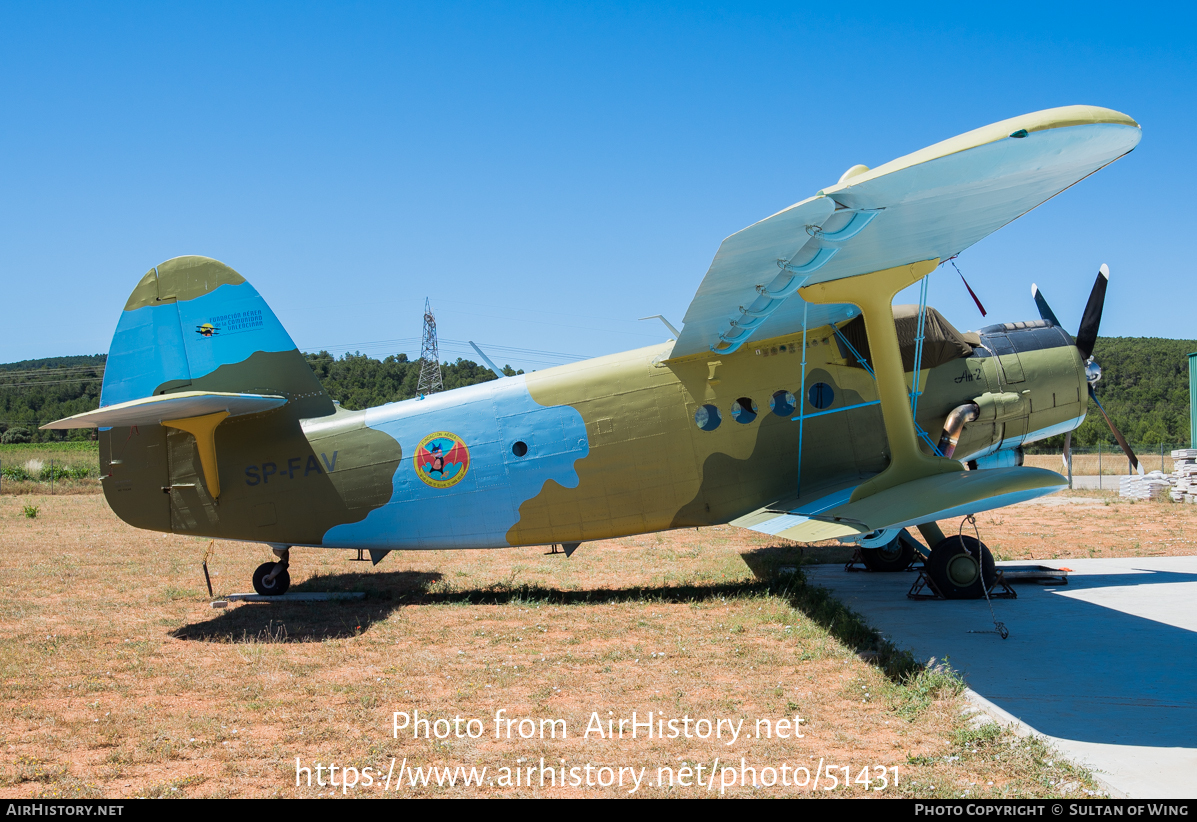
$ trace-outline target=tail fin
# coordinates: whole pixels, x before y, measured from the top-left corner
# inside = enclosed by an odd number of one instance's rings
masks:
[[[212,259],[194,256],[174,258],[149,271],[135,288],[118,323],[106,365],[100,410],[58,422],[54,427],[100,426],[100,461],[105,495],[115,514],[139,528],[245,539],[262,533],[253,526],[274,523],[274,501],[240,497],[235,473],[247,464],[310,451],[299,420],[333,414],[336,409],[295,344],[254,288],[235,271]],[[290,520],[303,520],[303,510]]]
[[[290,418],[325,416],[335,410],[310,367],[265,301],[240,274],[214,259],[196,256],[176,257],[147,272],[130,295],[116,330],[107,360],[100,407],[163,394],[190,391],[266,394],[286,397]]]

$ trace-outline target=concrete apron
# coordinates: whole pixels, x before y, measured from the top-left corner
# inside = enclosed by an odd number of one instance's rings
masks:
[[[1197,557],[1154,557],[1133,559],[1078,559],[1043,561],[1045,566],[1072,568],[1069,586],[1016,585],[1018,600],[993,600],[994,611],[1011,633],[1004,641],[993,630],[986,601],[911,601],[904,596],[915,578],[915,573],[845,573],[838,564],[805,568],[810,582],[827,588],[901,648],[908,648],[920,659],[946,659],[980,698],[971,701],[1000,720],[1014,720],[1045,739],[1071,760],[1086,766],[1115,793],[1134,798],[1197,798]]]

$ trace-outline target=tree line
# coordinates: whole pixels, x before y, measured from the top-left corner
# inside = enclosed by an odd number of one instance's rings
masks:
[[[326,351],[304,354],[309,364],[331,398],[340,402],[343,408],[357,410],[415,397],[421,366],[421,360],[410,361],[406,354],[392,355],[380,360],[359,353],[345,354],[338,359]],[[497,378],[489,368],[459,357],[455,362],[441,363],[442,379],[445,390],[486,382]],[[515,371],[509,365],[504,367],[505,375],[523,374],[523,370]]]
[[[40,424],[98,408],[106,355],[100,354],[24,361],[0,365],[0,442],[39,442],[95,439],[95,430],[73,429],[69,431],[39,431]],[[358,353],[346,354],[338,358],[325,351],[305,354],[307,361],[330,397],[351,411],[415,397],[421,362],[409,360],[406,354],[388,356],[381,360]],[[491,370],[472,361],[459,358],[454,362],[441,363],[442,379],[446,390],[497,379]],[[505,365],[504,371],[507,376],[523,373]]]

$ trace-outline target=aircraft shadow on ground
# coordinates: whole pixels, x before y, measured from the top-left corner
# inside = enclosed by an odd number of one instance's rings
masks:
[[[499,585],[469,589],[437,590],[442,574],[401,571],[339,574],[314,577],[290,588],[291,593],[352,591],[367,593],[364,600],[338,600],[306,602],[243,603],[204,621],[183,626],[172,633],[175,638],[219,642],[299,642],[358,636],[399,608],[410,605],[475,604],[507,604],[513,602],[544,602],[561,605],[638,601],[687,602],[711,600],[753,593],[767,593],[773,588],[768,582],[752,581],[732,583],[565,590],[535,586]]]
[[[397,608],[419,598],[443,576],[438,573],[402,571],[386,573],[350,573],[315,576],[291,587],[290,592],[365,592],[365,600],[341,600],[306,602],[247,603],[229,608],[211,619],[182,626],[170,635],[179,639],[227,643],[276,642],[304,642],[357,636],[368,630],[374,623],[385,620]]]
[[[1159,747],[1197,747],[1197,632],[1121,611],[1119,606],[1141,611],[1149,602],[1135,588],[1181,583],[1191,586],[1185,608],[1197,597],[1197,574],[1148,570],[1143,572],[1071,576],[1067,586],[1016,585],[1018,600],[994,600],[995,615],[1011,630],[1008,641],[984,631],[990,620],[989,606],[982,600],[912,602],[904,597],[911,580],[909,574],[860,574],[842,588],[835,577],[820,574],[819,584],[830,585],[834,595],[848,602],[921,658],[946,658],[974,690],[1040,732],[1058,738],[1097,743]],[[1100,604],[1069,595],[1105,591]],[[1175,590],[1151,595],[1153,599],[1178,596]]]
[[[556,588],[497,585],[493,587],[446,591],[429,590],[442,575],[401,571],[392,573],[344,574],[321,577],[290,588],[295,594],[310,591],[365,591],[365,600],[335,600],[316,602],[253,602],[235,606],[213,618],[179,628],[170,634],[176,638],[220,642],[311,642],[357,636],[366,632],[374,623],[384,621],[394,611],[406,605],[502,605],[514,602],[545,602],[557,605],[576,605],[615,602],[698,602],[772,590],[770,585],[760,582],[627,588],[599,588],[564,591]]]
[[[1197,747],[1197,632],[1120,611],[1113,607],[1062,595],[1072,592],[1188,582],[1197,596],[1197,574],[1151,571],[1135,574],[1084,575],[1071,577],[1069,587],[1035,592],[1044,598],[1050,627],[1031,646],[1023,645],[1000,670],[980,670],[968,676],[970,686],[1041,732],[1056,737],[1089,742],[1160,747]],[[1010,615],[1011,631],[1017,630],[1017,615]]]
[[[988,611],[984,601],[908,603],[910,607],[942,609],[943,634],[925,634],[914,643],[942,658],[947,652],[972,688],[1044,734],[1078,741],[1161,747],[1193,747],[1197,738],[1197,633],[1069,596],[1071,592],[1175,583],[1197,583],[1197,574],[1150,571],[1135,574],[1079,575],[1052,592],[1021,584],[1019,600],[995,602],[998,617],[1011,627],[1011,640],[953,651],[951,637],[960,635],[960,625]],[[358,636],[405,604],[472,604],[476,605],[539,602],[566,605],[637,601],[698,602],[748,595],[779,595],[856,652],[871,651],[870,660],[896,682],[921,667],[908,652],[893,653],[875,629],[825,588],[804,583],[802,574],[787,573],[807,558],[799,548],[771,547],[743,554],[756,579],[729,583],[570,590],[506,585],[460,590],[436,590],[441,574],[408,571],[352,573],[315,577],[293,587],[293,591],[365,591],[366,600],[247,604],[172,632],[179,639],[215,642],[301,642]],[[882,585],[901,598],[910,583],[909,574],[861,575],[860,581]],[[908,633],[895,624],[874,626],[898,636]],[[889,612],[897,619],[907,603],[902,597]],[[987,664],[969,664],[969,656],[984,652]]]
[[[533,586],[500,585],[460,590],[436,590],[442,574],[407,571],[350,573],[316,576],[290,588],[294,592],[365,591],[367,599],[306,602],[246,603],[236,606],[207,620],[182,626],[171,634],[177,639],[215,642],[305,642],[358,636],[406,605],[469,604],[479,605],[518,602],[546,602],[559,605],[576,605],[615,602],[701,602],[741,596],[776,594],[807,614],[855,651],[879,648],[878,634],[821,588],[805,585],[801,576],[782,573],[803,560],[800,548],[762,548],[743,555],[756,578],[737,582],[565,590]],[[908,654],[902,658],[874,660],[897,680],[917,666]]]

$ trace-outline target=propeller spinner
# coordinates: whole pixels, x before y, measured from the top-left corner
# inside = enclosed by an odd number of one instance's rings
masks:
[[[1101,378],[1101,369],[1094,359],[1093,352],[1097,339],[1109,277],[1108,265],[1102,264],[1085,308],[1074,342],[1084,360],[1089,396],[1093,399],[1118,443],[1128,458],[1133,468],[1142,474],[1143,470],[1136,456],[1121,433],[1110,418],[1096,395],[1095,386]],[[1038,286],[1032,283],[1032,295],[1042,319],[1062,327]],[[1066,438],[1065,451],[1069,450],[1070,440],[1070,435]]]

